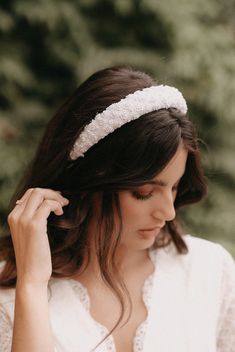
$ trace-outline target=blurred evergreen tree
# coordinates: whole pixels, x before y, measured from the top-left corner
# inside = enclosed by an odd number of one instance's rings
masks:
[[[235,240],[233,234],[235,223],[233,212],[235,193],[234,155],[235,143],[233,136],[235,125],[235,109],[233,101],[235,90],[235,63],[234,18],[235,4],[234,0],[226,0],[219,2],[212,0],[181,0],[177,1],[169,0],[163,2],[152,0],[70,0],[39,0],[35,3],[24,0],[2,0],[0,8],[0,161],[2,166],[0,170],[0,231],[6,219],[8,201],[19,178],[32,156],[45,124],[59,105],[81,81],[96,70],[115,64],[128,64],[148,72],[162,82],[177,86],[182,90],[188,102],[191,117],[199,129],[199,134],[206,143],[202,145],[203,159],[210,182],[209,197],[203,203],[183,212],[184,221],[190,232],[220,242],[235,255]]]

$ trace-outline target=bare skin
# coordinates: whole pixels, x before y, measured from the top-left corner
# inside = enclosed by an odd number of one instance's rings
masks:
[[[59,216],[63,214],[63,207],[68,204],[68,200],[62,197],[60,193],[52,190],[35,188],[27,191],[9,215],[8,220],[11,231],[15,251],[17,270],[17,279],[12,352],[23,352],[27,351],[40,352],[54,352],[54,346],[48,310],[47,289],[52,272],[51,256],[47,233],[47,219],[51,212]],[[129,291],[133,306],[132,314],[127,324],[123,327],[118,327],[113,334],[117,352],[133,352],[133,338],[137,328],[146,317],[147,313],[142,297],[142,288],[145,280],[154,270],[153,264],[148,255],[148,250],[153,244],[156,237],[166,222],[172,220],[175,216],[174,202],[180,178],[184,173],[187,157],[187,152],[181,144],[176,154],[162,172],[155,177],[153,184],[143,186],[137,190],[145,200],[137,200],[130,191],[120,192],[120,205],[123,212],[124,229],[121,238],[121,242],[118,251],[117,259],[123,279]],[[87,287],[91,301],[91,316],[110,330],[114,326],[119,316],[119,304],[115,296],[100,279],[99,269],[94,255],[93,259],[84,273],[75,278]],[[95,223],[91,224],[91,234],[94,227]],[[122,324],[127,317],[125,314]],[[112,311],[112,315],[106,313]]]
[[[21,199],[9,215],[8,220],[10,228],[15,252],[17,269],[17,278],[15,308],[12,347],[12,352],[23,352],[27,351],[42,352],[52,352],[54,349],[48,310],[47,287],[52,271],[51,256],[46,228],[48,215],[52,212],[60,216],[63,212],[62,207],[68,204],[68,200],[64,199],[58,192],[46,189],[35,189],[28,190]]]
[[[161,173],[157,175],[155,179],[156,185],[143,185],[136,190],[147,199],[143,200],[136,200],[129,191],[120,192],[119,198],[122,211],[123,223],[124,227],[120,247],[117,254],[118,267],[129,293],[133,305],[132,310],[132,314],[128,322],[122,326],[127,317],[126,313],[121,323],[118,327],[112,334],[117,352],[133,352],[133,340],[137,328],[146,318],[147,314],[147,310],[143,300],[142,290],[145,280],[154,270],[154,266],[148,254],[148,250],[153,244],[157,235],[166,222],[174,219],[175,215],[174,202],[177,192],[177,188],[180,180],[184,173],[188,153],[187,153],[182,144],[173,158]],[[81,275],[75,278],[87,288],[90,298],[91,305],[90,312],[93,318],[111,331],[120,316],[120,308],[118,300],[107,286],[103,282],[100,276],[98,265],[95,255],[91,255],[92,259],[86,271]],[[96,226],[96,222],[90,224],[90,233],[95,237]],[[140,229],[154,228],[153,227],[157,228],[153,231],[149,231],[142,233]],[[107,312],[112,312],[112,314],[107,314]]]
[[[132,303],[132,313],[127,323],[123,325],[128,317],[128,312],[125,313],[121,322],[112,334],[117,352],[125,351],[126,352],[133,352],[133,341],[136,331],[139,326],[147,317],[147,310],[143,300],[142,288],[146,279],[154,270],[154,266],[149,256],[147,251],[140,251],[140,253],[133,253],[133,255],[128,263],[120,268],[124,282],[129,292]],[[120,315],[120,304],[113,292],[104,284],[96,268],[90,266],[87,271],[77,277],[77,280],[87,288],[91,304],[90,309],[90,313],[92,317],[109,331],[114,327]],[[107,312],[111,312],[111,314],[107,314]]]

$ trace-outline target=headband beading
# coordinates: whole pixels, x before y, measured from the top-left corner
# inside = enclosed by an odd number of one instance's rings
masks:
[[[78,137],[70,153],[70,158],[73,160],[83,156],[86,151],[116,129],[127,123],[136,119],[145,114],[153,111],[162,109],[175,108],[184,114],[187,112],[187,104],[181,92],[174,87],[163,85],[153,86],[142,89],[128,95],[116,103],[114,103],[109,106],[102,112],[97,114],[93,120],[87,125]]]

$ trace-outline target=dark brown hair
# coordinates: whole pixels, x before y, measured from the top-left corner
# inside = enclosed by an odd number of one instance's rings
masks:
[[[200,160],[196,134],[192,125],[187,116],[173,108],[156,111],[146,114],[114,131],[87,151],[84,158],[80,158],[74,161],[69,160],[69,153],[78,135],[97,113],[101,112],[108,106],[118,101],[132,92],[157,84],[148,74],[127,67],[119,66],[101,70],[93,74],[83,83],[76,90],[61,107],[49,123],[38,149],[35,158],[18,188],[11,202],[12,209],[16,200],[29,188],[37,187],[58,190],[70,200],[70,204],[64,209],[64,215],[59,218],[52,214],[48,220],[48,233],[52,256],[53,276],[62,277],[68,277],[80,271],[89,251],[89,239],[87,235],[87,230],[94,211],[94,196],[99,194],[100,204],[100,215],[99,224],[103,225],[104,231],[100,231],[95,240],[97,256],[104,281],[114,290],[122,303],[123,286],[118,275],[118,271],[113,260],[120,236],[122,225],[118,191],[130,189],[143,184],[157,175],[174,156],[181,141],[189,152],[185,173],[180,182],[175,203],[176,211],[181,206],[199,201],[206,194],[206,184]],[[14,252],[10,234],[1,240],[1,258],[7,261],[0,278],[0,286],[5,287],[14,287],[16,282],[16,269]],[[154,245],[156,247],[165,246],[172,240],[180,254],[188,251],[179,229],[179,223],[176,219],[166,223],[164,230]],[[114,231],[114,213],[115,209],[119,215],[120,225],[117,231]]]

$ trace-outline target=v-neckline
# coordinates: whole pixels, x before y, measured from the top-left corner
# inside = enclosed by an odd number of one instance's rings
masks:
[[[148,322],[150,307],[151,295],[155,276],[156,276],[157,267],[156,258],[157,249],[152,249],[148,249],[148,254],[153,264],[154,268],[153,272],[146,277],[143,284],[142,289],[142,299],[147,311],[147,316],[136,328],[134,337],[132,343],[132,352],[139,352],[143,351],[144,338],[146,334],[146,329]],[[105,326],[99,322],[91,315],[90,308],[90,304],[91,302],[89,293],[87,288],[79,280],[72,279],[67,279],[71,283],[74,290],[78,295],[83,307],[89,318],[94,327],[98,329],[102,339],[106,336],[109,335],[104,341],[107,351],[112,352],[117,352],[116,346],[113,334],[109,334],[109,329]]]

